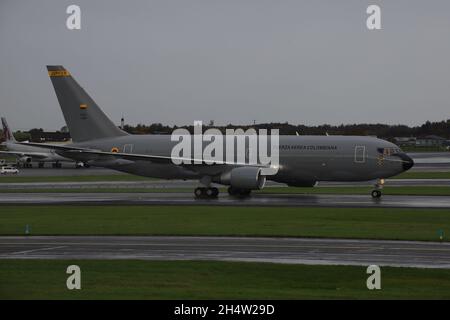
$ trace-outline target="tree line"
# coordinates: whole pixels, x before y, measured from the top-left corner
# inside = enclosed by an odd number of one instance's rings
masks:
[[[332,135],[350,135],[375,136],[392,141],[394,137],[421,137],[429,135],[436,135],[450,140],[450,119],[445,121],[435,122],[428,121],[419,126],[396,125],[378,124],[350,124],[332,125],[326,124],[314,126],[300,125],[291,124],[287,122],[283,123],[263,123],[251,125],[235,125],[229,124],[225,126],[219,126],[203,125],[203,131],[213,127],[219,129],[223,134],[228,129],[234,129],[241,128],[245,130],[252,128],[257,130],[262,129],[278,129],[281,135],[323,135],[327,134]],[[154,123],[149,125],[139,124],[135,126],[125,125],[123,129],[127,132],[133,134],[170,134],[177,128],[186,128],[191,134],[195,131],[193,125],[187,126],[174,126],[164,125],[160,123]],[[35,128],[28,131],[18,131],[14,133],[16,139],[20,141],[29,139],[31,133],[44,130]],[[1,141],[4,140],[3,132],[0,130]]]
[[[373,136],[391,140],[395,137],[421,137],[429,135],[436,135],[450,140],[450,119],[445,121],[435,122],[428,121],[419,126],[396,125],[378,124],[352,124],[330,125],[326,124],[314,126],[299,125],[289,124],[288,122],[282,123],[265,123],[250,125],[239,125],[213,126],[203,125],[203,130],[214,127],[225,133],[225,129],[232,129],[241,128],[245,130],[252,128],[257,130],[262,129],[279,129],[280,134],[285,135],[323,135],[327,134],[332,135],[350,135]],[[124,130],[129,133],[134,134],[171,134],[174,129],[181,128],[187,129],[190,133],[194,132],[194,126],[170,126],[159,123],[155,123],[150,125],[139,124],[136,126],[125,125]]]

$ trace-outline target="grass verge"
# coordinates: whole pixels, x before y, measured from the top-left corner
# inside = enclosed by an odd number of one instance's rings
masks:
[[[291,187],[281,188],[267,187],[255,193],[293,194],[348,194],[365,195],[369,196],[371,191],[373,190],[373,187],[356,186],[352,187],[341,186],[337,187],[319,186],[320,187],[305,188]],[[420,195],[450,196],[450,186],[385,186],[382,191],[384,195]]]
[[[19,174],[18,176],[12,175],[6,175],[0,176],[0,183],[16,183],[39,182],[82,182],[105,181],[134,181],[155,180],[159,179],[137,176],[129,174],[119,174],[97,175],[83,175],[61,176],[22,176]],[[426,172],[408,171],[389,179],[450,179],[450,171],[436,172]],[[58,171],[62,169],[54,169]]]
[[[450,179],[450,172],[448,171],[438,172],[437,170],[436,172],[430,171],[429,172],[425,171],[406,171],[408,172],[401,173],[401,174],[391,178],[389,179]]]
[[[83,175],[61,176],[21,176],[19,172],[19,175],[4,175],[0,176],[0,183],[19,183],[42,182],[91,182],[114,181],[133,181],[156,180],[152,178],[137,176],[129,174],[120,174],[98,175]],[[64,170],[62,169],[54,169],[57,170]]]
[[[162,235],[271,236],[311,237],[412,240],[438,241],[439,230],[443,230],[445,235],[450,234],[450,209],[348,208],[325,208],[251,207],[178,206],[1,206],[0,211],[0,235],[23,235],[28,224],[32,235]]]
[[[109,261],[83,260],[79,261],[49,260],[3,260],[0,266],[0,299],[450,299],[450,270],[434,269],[394,268],[386,267],[382,268],[382,290],[368,290],[366,286],[366,268],[350,266],[318,266],[259,263],[188,261]],[[67,290],[66,285],[66,267],[73,264],[81,267],[81,290]]]

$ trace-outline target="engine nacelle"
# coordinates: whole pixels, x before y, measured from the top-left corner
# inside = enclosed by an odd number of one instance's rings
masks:
[[[19,162],[22,163],[31,163],[32,159],[31,157],[24,156],[20,158],[19,157]]]
[[[264,186],[266,181],[266,177],[261,174],[261,168],[253,167],[238,167],[240,168],[235,168],[230,171],[226,173],[221,175],[220,179],[220,183],[229,185],[237,189],[244,189],[253,190],[262,189]]]

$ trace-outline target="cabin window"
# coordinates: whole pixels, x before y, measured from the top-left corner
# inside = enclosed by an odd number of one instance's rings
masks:
[[[355,146],[354,162],[357,163],[363,163],[365,162],[366,154],[366,147],[364,146]]]

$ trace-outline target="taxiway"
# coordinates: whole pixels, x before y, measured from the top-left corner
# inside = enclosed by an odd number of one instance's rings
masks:
[[[373,199],[368,195],[339,195],[283,194],[269,194],[265,193],[255,194],[248,198],[237,198],[222,194],[216,199],[195,199],[192,192],[180,193],[161,193],[27,193],[26,195],[19,193],[0,193],[0,205],[202,205],[225,206],[275,206],[298,207],[350,207],[375,208],[450,208],[450,197],[446,196],[399,196],[385,195],[380,199]]]
[[[146,237],[104,236],[34,236],[32,237],[0,237],[0,259],[130,259],[153,260],[200,260],[245,261],[302,264],[355,265],[369,265],[429,268],[450,268],[450,243],[398,241],[324,239],[292,238],[211,237],[158,237],[150,236]]]

